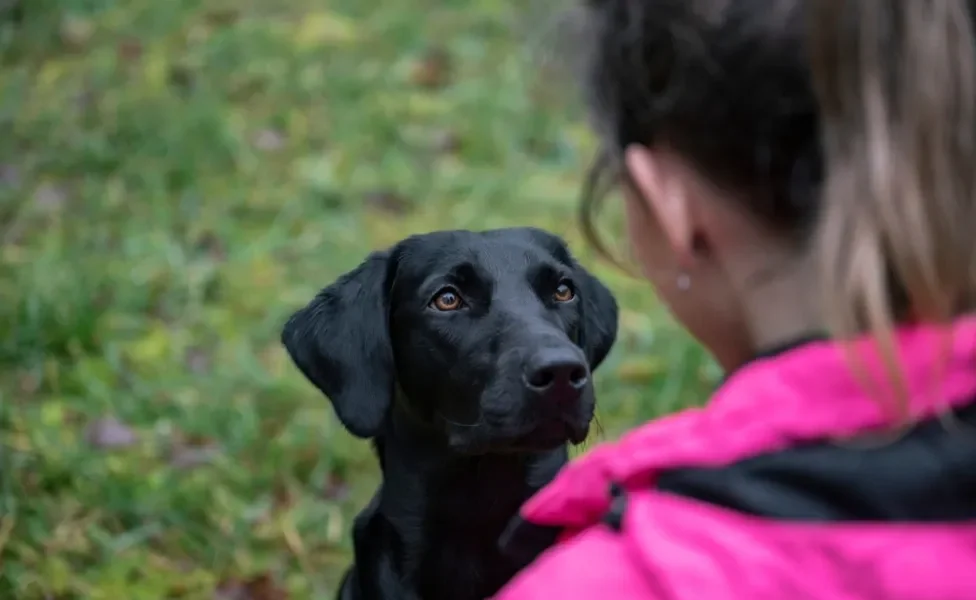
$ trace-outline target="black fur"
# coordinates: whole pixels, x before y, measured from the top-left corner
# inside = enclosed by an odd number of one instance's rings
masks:
[[[606,357],[616,337],[618,308],[609,290],[573,260],[560,238],[533,228],[513,228],[483,232],[444,231],[409,237],[388,251],[371,254],[361,265],[326,288],[286,323],[281,339],[298,367],[332,402],[339,420],[355,435],[373,440],[383,473],[382,486],[354,523],[354,564],[343,581],[340,599],[482,600],[497,591],[523,565],[499,554],[497,538],[523,502],[554,476],[567,459],[566,443],[585,440],[594,413],[595,395],[589,375]],[[464,302],[459,310],[439,311],[431,301],[448,288]],[[575,291],[572,300],[554,294],[561,283]]]

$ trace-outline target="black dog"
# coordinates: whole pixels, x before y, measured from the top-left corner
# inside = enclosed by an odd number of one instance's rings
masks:
[[[610,291],[576,263],[559,237],[533,228],[511,228],[484,232],[442,231],[408,238],[387,251],[371,254],[361,265],[326,288],[286,323],[281,339],[298,367],[332,402],[339,419],[352,434],[373,440],[383,474],[382,486],[353,524],[354,564],[345,577],[338,596],[343,599],[481,600],[492,595],[533,557],[504,557],[496,546],[502,531],[524,501],[551,479],[567,460],[566,442],[579,443],[586,438],[596,403],[590,374],[605,358],[616,338],[618,310]]]

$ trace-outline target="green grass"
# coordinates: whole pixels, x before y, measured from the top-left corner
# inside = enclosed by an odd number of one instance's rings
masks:
[[[328,598],[349,558],[349,520],[377,482],[369,447],[342,431],[327,401],[294,369],[277,341],[282,322],[317,290],[365,255],[410,233],[434,229],[537,225],[567,236],[575,251],[618,293],[623,309],[619,342],[599,376],[601,439],[701,397],[716,376],[714,368],[665,315],[646,286],[599,262],[580,240],[574,214],[581,176],[594,141],[563,98],[569,92],[541,78],[532,49],[549,14],[522,15],[511,0],[168,0],[22,0],[28,11],[18,29],[0,25],[0,544],[0,598],[36,599],[275,598]],[[98,436],[90,431],[99,422],[110,431]]]

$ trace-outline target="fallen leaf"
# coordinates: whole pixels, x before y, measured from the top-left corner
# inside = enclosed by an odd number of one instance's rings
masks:
[[[210,371],[212,363],[211,356],[205,349],[198,347],[191,347],[186,351],[184,359],[186,365],[189,371],[196,374],[204,374]]]
[[[43,183],[34,191],[33,200],[35,205],[44,210],[52,212],[64,206],[68,198],[68,194],[66,189],[59,185],[51,183]]]
[[[211,463],[220,455],[223,449],[216,441],[208,437],[184,432],[175,428],[169,427],[160,432],[168,438],[168,462],[172,467],[182,470],[190,469]]]
[[[368,208],[396,215],[402,215],[408,213],[412,207],[412,202],[406,197],[391,190],[375,190],[365,194],[364,199],[364,203]]]
[[[209,24],[213,26],[227,26],[236,23],[240,17],[240,9],[231,7],[218,7],[208,10],[204,15],[204,20]]]
[[[27,396],[32,396],[41,388],[41,377],[35,372],[21,372],[19,379],[19,388],[22,393]]]
[[[285,146],[285,139],[284,134],[277,130],[271,129],[262,129],[255,134],[252,138],[252,143],[257,149],[268,152],[278,151]]]
[[[138,40],[131,37],[120,42],[117,47],[117,55],[119,59],[130,62],[136,60],[142,56],[143,50],[142,43]]]
[[[278,587],[269,574],[262,574],[244,581],[233,580],[220,584],[214,594],[214,600],[288,600],[288,593],[282,588]]]
[[[72,100],[75,106],[81,111],[87,111],[95,107],[97,100],[95,91],[89,87],[88,87],[75,94]]]
[[[0,187],[13,188],[18,188],[20,185],[22,180],[20,170],[15,166],[7,164],[0,164]]]
[[[156,365],[173,350],[174,340],[166,320],[159,320],[154,322],[144,331],[142,336],[130,342],[124,352],[127,359],[132,360],[132,367],[138,370],[145,365]],[[150,285],[159,285],[152,282]]]
[[[324,499],[332,501],[341,502],[345,500],[349,497],[351,490],[347,481],[337,473],[331,472],[328,477],[323,490],[322,495]]]
[[[448,129],[444,129],[436,132],[432,137],[431,144],[433,150],[438,153],[448,154],[457,152],[461,147],[461,141],[456,132]]]
[[[174,446],[171,450],[169,460],[169,464],[177,469],[186,470],[212,463],[221,454],[221,448],[216,444],[213,443],[201,446],[181,445]]]
[[[236,581],[229,581],[219,584],[214,593],[213,600],[251,600],[244,583]]]
[[[650,383],[664,374],[666,370],[663,363],[649,358],[643,358],[645,359],[626,362],[620,365],[617,369],[617,378],[622,381],[633,384],[643,384]]]
[[[294,504],[294,499],[290,488],[283,482],[278,481],[274,484],[272,497],[274,509],[278,511],[282,510],[286,510]]]
[[[222,239],[215,233],[211,231],[206,231],[200,237],[196,244],[196,249],[201,252],[207,254],[210,258],[216,262],[224,262],[227,257],[227,251]]]
[[[87,46],[94,34],[95,28],[91,21],[79,17],[67,16],[61,20],[58,32],[59,38],[63,46],[67,49],[74,51],[79,51],[83,49]]]
[[[174,445],[195,446],[207,446],[215,443],[215,441],[210,437],[194,433],[187,433],[177,429],[173,429],[170,433],[171,437],[171,441]]]
[[[325,539],[332,544],[338,544],[345,534],[346,531],[345,522],[341,509],[338,505],[333,504],[326,506],[326,511],[328,515],[328,519],[325,531]]]
[[[138,442],[138,436],[132,429],[114,417],[106,417],[97,419],[89,424],[86,433],[86,439],[91,446],[100,449],[113,449],[131,446]]]
[[[447,51],[441,48],[431,48],[415,61],[410,72],[410,80],[413,84],[423,88],[432,89],[444,87],[449,82],[452,72],[452,61]]]

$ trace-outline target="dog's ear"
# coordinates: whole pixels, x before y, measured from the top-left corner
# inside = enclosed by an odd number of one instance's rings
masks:
[[[582,319],[579,343],[585,354],[592,370],[596,369],[607,356],[617,337],[619,311],[617,303],[613,295],[607,287],[578,263],[576,265],[578,290],[582,301],[581,305]]]
[[[374,437],[379,433],[392,402],[394,383],[393,357],[388,328],[388,276],[391,266],[389,252],[376,252],[367,257],[363,263],[324,289],[304,308],[292,315],[283,328],[281,340],[299,370],[329,398],[339,419],[352,434],[362,438]]]

